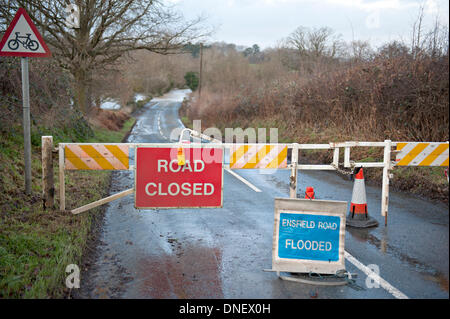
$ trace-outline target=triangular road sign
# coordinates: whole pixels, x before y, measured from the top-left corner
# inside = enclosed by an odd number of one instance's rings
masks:
[[[37,29],[26,12],[24,8],[19,8],[14,18],[5,33],[0,43],[0,56],[38,57],[50,57],[51,53]]]

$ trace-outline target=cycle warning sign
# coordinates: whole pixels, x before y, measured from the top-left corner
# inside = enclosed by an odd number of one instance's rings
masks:
[[[279,271],[303,273],[335,274],[339,270],[345,270],[344,255],[345,217],[347,206],[346,202],[315,200],[289,199],[275,199],[275,208],[274,238],[273,247],[273,269]]]
[[[23,8],[19,8],[9,27],[6,31],[0,43],[0,56],[38,57],[50,57],[51,53],[37,29],[28,15]]]

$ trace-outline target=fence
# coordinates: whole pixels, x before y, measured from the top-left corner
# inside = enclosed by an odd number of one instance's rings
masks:
[[[66,211],[65,190],[65,170],[124,170],[135,171],[135,165],[129,164],[137,147],[193,148],[214,147],[223,149],[224,158],[228,158],[229,165],[222,160],[222,167],[239,179],[244,180],[239,175],[231,171],[237,169],[279,169],[291,171],[289,183],[290,191],[290,198],[297,198],[297,170],[318,170],[339,171],[350,175],[355,167],[372,167],[383,168],[381,203],[381,215],[385,217],[385,226],[387,222],[389,197],[389,180],[394,175],[390,172],[394,166],[448,166],[448,153],[449,143],[438,143],[394,142],[387,140],[383,142],[349,142],[322,144],[306,144],[290,143],[282,144],[240,143],[223,143],[201,133],[185,128],[181,133],[179,143],[60,143],[58,147],[59,159],[59,183],[60,211]],[[384,156],[382,162],[356,162],[351,160],[351,149],[357,147],[379,147],[384,148]],[[305,150],[328,150],[333,151],[333,161],[328,164],[300,164],[298,160],[298,153]],[[134,193],[134,189],[129,189],[81,207],[69,210],[73,214],[77,214],[114,200]],[[43,169],[52,171],[52,166],[48,162],[48,148],[53,148],[52,137],[42,136],[43,151]],[[53,202],[52,196],[47,195],[50,190],[55,188],[48,184],[54,181],[43,177],[44,188],[44,197],[46,201]],[[208,141],[209,143],[193,143],[184,140],[184,136],[187,131],[190,137]],[[344,149],[344,162],[340,162],[340,149]],[[393,153],[397,155],[395,161],[390,158]],[[254,191],[260,191],[254,186]],[[391,149],[397,147],[396,151]],[[290,162],[288,159],[290,153]]]

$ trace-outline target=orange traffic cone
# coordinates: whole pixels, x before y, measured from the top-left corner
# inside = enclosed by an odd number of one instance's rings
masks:
[[[305,193],[305,199],[315,199],[315,195],[314,188],[312,187],[307,187]]]
[[[367,206],[365,184],[364,179],[363,170],[361,167],[355,169],[355,180],[353,190],[352,197],[349,214],[346,220],[346,225],[359,228],[365,228],[378,226],[378,222],[374,219],[369,217],[368,212]]]

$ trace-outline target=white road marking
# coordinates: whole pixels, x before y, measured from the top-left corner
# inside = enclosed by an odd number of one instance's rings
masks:
[[[359,261],[354,257],[346,251],[344,253],[345,258],[364,273],[368,276],[370,276],[373,280],[378,282],[382,288],[383,288],[397,299],[409,299],[408,297],[396,288],[394,287],[366,266]]]
[[[261,190],[252,184],[244,178],[239,175],[231,170],[229,169],[225,169],[225,170],[236,178],[243,182],[245,184],[256,192],[262,192]]]

